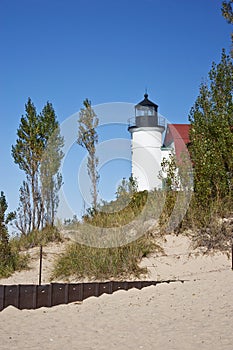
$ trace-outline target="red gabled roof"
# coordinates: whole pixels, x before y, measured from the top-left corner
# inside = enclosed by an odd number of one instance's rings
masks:
[[[164,147],[169,147],[174,141],[175,152],[178,160],[180,157],[181,153],[187,151],[187,145],[190,141],[189,135],[190,125],[191,124],[169,124],[168,123],[164,141]]]

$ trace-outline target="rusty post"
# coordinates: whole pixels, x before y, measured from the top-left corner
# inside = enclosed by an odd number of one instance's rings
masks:
[[[40,257],[39,272],[39,285],[41,285],[41,281],[42,269],[42,245],[40,245]]]

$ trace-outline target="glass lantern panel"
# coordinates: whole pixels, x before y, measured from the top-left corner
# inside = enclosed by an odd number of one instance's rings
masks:
[[[136,111],[136,116],[153,116],[155,115],[155,111],[154,107],[151,107],[141,106],[137,108]]]

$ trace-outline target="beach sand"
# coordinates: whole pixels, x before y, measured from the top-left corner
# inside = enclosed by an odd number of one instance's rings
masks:
[[[149,271],[147,280],[185,279],[184,284],[178,281],[169,284],[165,283],[145,288],[141,290],[118,291],[111,295],[103,295],[98,298],[92,297],[78,303],[34,310],[19,310],[11,306],[0,313],[0,332],[1,338],[0,349],[79,349],[83,350],[100,349],[175,349],[179,350],[194,349],[207,349],[216,350],[233,349],[233,272],[231,268],[231,260],[225,255],[218,253],[210,255],[204,255],[199,251],[193,250],[187,237],[181,236],[169,235],[162,238],[160,242],[166,254],[143,259],[142,265],[147,266]],[[15,274],[7,280],[0,280],[1,284],[24,283],[37,283],[37,264],[35,259],[33,269]],[[44,283],[48,281],[49,272],[51,268],[52,254],[62,251],[63,246],[58,244],[56,248],[48,247],[44,265]],[[53,253],[49,253],[50,249],[54,249]]]

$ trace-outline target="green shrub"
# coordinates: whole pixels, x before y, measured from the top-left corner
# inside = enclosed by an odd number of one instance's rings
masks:
[[[14,271],[20,271],[28,268],[29,256],[28,254],[20,254],[18,250],[15,245],[10,240],[8,249],[9,247],[8,255],[5,255],[4,251],[2,246],[0,244],[0,278],[6,277],[4,278],[6,278],[10,276]],[[1,255],[4,254],[4,257]]]

